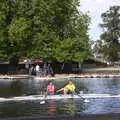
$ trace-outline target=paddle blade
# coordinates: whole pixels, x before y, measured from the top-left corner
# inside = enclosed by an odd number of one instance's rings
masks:
[[[41,101],[40,104],[45,104],[45,101]]]
[[[91,101],[87,99],[84,100],[85,103],[89,103]]]

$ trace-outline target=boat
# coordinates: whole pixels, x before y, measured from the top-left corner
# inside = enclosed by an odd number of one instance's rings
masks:
[[[72,99],[70,98],[79,99],[93,99],[98,98],[96,99],[103,98],[119,98],[120,96],[120,94],[115,95],[111,94],[83,94],[69,95],[65,95],[62,94],[58,95],[46,95],[48,96],[44,95],[36,95],[22,96],[12,97],[8,98],[0,97],[0,102],[16,101],[30,101],[41,100],[39,101],[45,100],[49,100],[53,99],[53,100],[68,99]]]

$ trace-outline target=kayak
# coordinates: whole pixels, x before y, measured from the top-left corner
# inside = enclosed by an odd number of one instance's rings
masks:
[[[46,95],[48,96],[44,95],[34,95],[24,96],[12,97],[8,98],[0,97],[0,102],[15,101],[26,101],[41,100],[48,100],[53,99],[57,100],[62,99],[73,99],[71,98],[76,99],[90,99],[94,98],[92,99],[97,98],[116,98],[120,97],[120,94],[115,95],[109,94],[78,94],[74,95],[68,94],[70,95],[66,95],[60,94],[62,95]]]

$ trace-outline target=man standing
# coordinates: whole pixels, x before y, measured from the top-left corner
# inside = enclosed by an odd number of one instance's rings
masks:
[[[40,68],[38,64],[37,64],[35,68],[36,70],[36,75],[39,75],[39,72]]]

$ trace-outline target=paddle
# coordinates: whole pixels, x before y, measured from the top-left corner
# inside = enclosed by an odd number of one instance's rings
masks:
[[[76,95],[78,96],[86,103],[90,102],[90,100],[83,98],[80,94],[82,93],[79,94],[75,92],[72,93],[73,96]],[[56,93],[60,92],[58,91],[60,90],[56,91]]]
[[[45,100],[46,102],[47,92],[45,92],[44,94],[44,98],[41,102],[40,100],[40,104],[45,104],[46,103]],[[43,83],[44,85],[46,82],[46,78]],[[44,89],[46,85],[45,86],[43,85],[42,89]]]
[[[46,99],[47,95],[45,92],[44,97],[44,98],[41,102],[40,100],[40,104],[45,104]]]
[[[90,102],[90,100],[84,98],[79,94],[75,94],[77,95],[86,103]]]
[[[77,95],[86,103],[89,103],[91,101],[89,100],[84,98],[80,95],[81,93],[80,91],[80,94],[76,93],[74,94]]]

